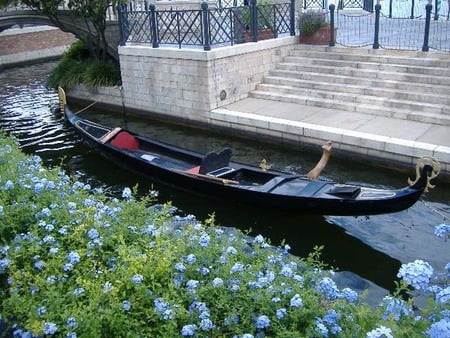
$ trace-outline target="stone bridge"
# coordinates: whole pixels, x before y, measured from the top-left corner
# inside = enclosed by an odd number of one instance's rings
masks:
[[[46,25],[55,26],[66,32],[70,32],[80,39],[85,40],[89,38],[96,42],[95,30],[89,28],[85,21],[73,15],[63,3],[57,11],[58,24],[46,16],[36,11],[22,5],[16,6],[12,6],[0,9],[0,32],[15,25],[23,26],[24,25]],[[109,47],[108,54],[118,61],[118,47],[120,39],[120,32],[117,17],[115,12],[111,10],[107,12],[107,23],[105,33],[106,38]]]

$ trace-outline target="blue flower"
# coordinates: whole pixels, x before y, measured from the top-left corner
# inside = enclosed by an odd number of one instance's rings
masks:
[[[280,275],[287,277],[292,277],[293,273],[292,269],[288,266],[283,266],[283,267],[280,272]]]
[[[233,266],[230,271],[230,273],[242,272],[244,269],[244,265],[242,263],[238,262],[236,262]]]
[[[138,285],[142,283],[144,279],[144,277],[143,276],[139,274],[136,274],[132,276],[131,280],[133,284],[137,284]]]
[[[59,248],[57,247],[53,247],[49,249],[49,253],[54,255],[58,254],[59,250]]]
[[[14,189],[14,183],[10,180],[8,180],[5,184],[4,186],[4,190],[10,190]]]
[[[186,263],[190,265],[194,264],[196,261],[196,256],[193,254],[189,254],[186,258]]]
[[[123,190],[122,194],[122,198],[127,199],[125,200],[130,200],[132,196],[132,192],[130,188],[129,187],[125,187]]]
[[[209,245],[210,241],[210,236],[207,234],[202,234],[199,239],[199,243],[201,247],[207,247]]]
[[[211,320],[209,318],[205,318],[201,320],[200,324],[200,328],[204,331],[208,331],[214,329],[215,327]]]
[[[302,307],[303,305],[302,299],[301,298],[299,294],[295,294],[291,299],[290,302],[290,306],[293,307]]]
[[[189,290],[189,292],[193,293],[198,286],[199,285],[199,281],[195,280],[189,280],[186,284],[186,286]]]
[[[7,258],[3,258],[1,259],[0,260],[0,274],[5,272],[11,263],[11,260]]]
[[[169,304],[164,301],[163,298],[156,298],[154,301],[155,310],[158,312],[162,313],[169,308]]]
[[[65,263],[63,267],[63,271],[68,272],[73,270],[73,264],[69,263]]]
[[[76,264],[80,262],[80,256],[76,251],[72,251],[68,253],[67,261],[71,264]]]
[[[99,237],[99,232],[95,229],[90,229],[87,234],[89,239],[93,240]]]
[[[35,194],[37,195],[43,192],[44,190],[44,184],[40,182],[39,182],[35,184],[34,189]]]
[[[66,325],[70,328],[74,328],[76,325],[76,319],[73,317],[69,317],[66,322]]]
[[[83,294],[84,294],[85,291],[84,288],[78,287],[80,288],[76,288],[73,292],[73,293],[75,296],[79,296]]]
[[[225,253],[226,251],[226,254],[232,255],[236,255],[237,254],[237,250],[234,247],[230,246],[226,249]]]
[[[339,291],[335,283],[331,278],[328,277],[322,278],[319,284],[315,289],[324,295],[326,299],[331,300],[337,299],[339,295]]]
[[[425,331],[428,337],[433,338],[435,338],[450,337],[450,319],[446,318],[448,319],[441,319],[440,321],[433,323],[430,327],[430,328]]]
[[[55,324],[51,322],[45,322],[44,325],[43,329],[43,333],[48,335],[52,335],[56,333],[58,329],[56,324]]]
[[[184,272],[186,269],[183,263],[179,262],[180,263],[176,263],[175,266],[175,270],[177,270],[179,272]]]
[[[284,308],[280,308],[282,309],[277,309],[276,312],[276,316],[279,320],[280,319],[284,318],[287,314],[287,310]]]
[[[434,230],[435,235],[441,238],[445,239],[446,242],[450,237],[450,225],[445,224],[441,224],[437,226],[435,226],[435,232]]]
[[[40,316],[46,313],[46,307],[44,306],[39,307],[37,310],[39,316],[40,314]]]
[[[450,286],[448,286],[438,292],[437,291],[435,298],[436,302],[440,302],[441,303],[446,304],[450,303]]]
[[[212,284],[214,288],[216,288],[224,285],[224,283],[222,279],[218,277],[217,277],[213,279]]]
[[[106,282],[102,285],[103,291],[103,293],[107,293],[111,291],[113,287],[112,283],[108,282]]]
[[[421,290],[419,289],[426,290],[430,279],[433,274],[433,269],[429,263],[419,259],[411,263],[406,264],[402,264],[402,265],[397,275],[397,277],[401,278],[407,283],[412,286],[416,289]]]
[[[357,292],[349,288],[343,288],[341,292],[341,297],[351,303],[355,303],[358,301],[358,297],[359,297]]]
[[[45,263],[42,261],[40,260],[36,262],[35,261],[34,266],[35,268],[40,271],[44,269],[45,267]]]
[[[319,337],[328,337],[328,332],[329,334],[327,327],[320,321],[316,320],[315,322],[316,326],[315,327],[315,331]]]
[[[258,317],[256,323],[256,327],[259,329],[264,329],[269,327],[270,325],[270,320],[266,315],[262,315]]]
[[[396,322],[403,316],[407,316],[411,314],[412,310],[411,306],[404,301],[400,299],[389,296],[385,296],[383,300],[381,306],[386,308],[383,314],[383,319],[387,320],[391,315]]]
[[[122,304],[123,306],[124,311],[129,311],[131,308],[131,303],[129,301],[125,300],[124,300]]]
[[[391,329],[384,326],[381,326],[367,333],[366,337],[369,338],[394,338],[392,334],[392,333]]]
[[[185,325],[182,327],[181,334],[184,336],[192,336],[194,335],[197,328],[198,327],[194,324],[187,324],[189,325]]]

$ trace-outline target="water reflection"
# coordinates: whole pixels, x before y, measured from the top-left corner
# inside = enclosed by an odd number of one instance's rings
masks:
[[[124,186],[138,186],[142,194],[153,188],[160,192],[160,202],[171,201],[184,213],[196,215],[200,219],[204,219],[214,212],[217,223],[263,234],[276,244],[286,240],[295,255],[306,256],[315,246],[324,245],[323,258],[325,262],[342,270],[353,272],[382,287],[392,290],[400,264],[419,258],[429,261],[439,272],[450,259],[450,246],[433,235],[434,226],[449,221],[450,207],[450,184],[437,181],[437,188],[409,210],[395,214],[365,217],[337,217],[307,216],[296,213],[254,209],[237,205],[226,205],[171,189],[130,174],[114,164],[105,160],[85,145],[77,134],[65,126],[57,109],[58,103],[56,93],[45,88],[45,77],[54,64],[49,63],[34,66],[8,70],[0,74],[0,128],[16,135],[26,152],[39,154],[47,164],[60,164],[61,158],[68,173],[81,175],[94,185],[103,185],[112,193],[120,193]],[[320,149],[312,151],[302,147],[294,148],[225,136],[209,131],[166,124],[122,114],[113,114],[94,109],[86,112],[90,119],[111,125],[119,125],[161,140],[202,152],[229,146],[234,150],[233,160],[257,165],[264,158],[275,168],[297,173],[304,173],[314,166],[320,155]],[[405,185],[407,176],[415,173],[367,165],[334,154],[324,174],[329,178],[344,182],[364,182],[372,186],[400,187]],[[371,283],[351,277],[345,283],[358,283],[358,288],[364,288]]]

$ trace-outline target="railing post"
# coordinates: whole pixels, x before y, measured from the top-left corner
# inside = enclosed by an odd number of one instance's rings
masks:
[[[439,10],[438,6],[439,4],[439,0],[435,0],[435,4],[434,19],[436,22],[439,18],[439,14],[438,12]]]
[[[412,0],[411,8],[411,12],[410,19],[414,19],[414,12],[415,0]]]
[[[330,14],[330,37],[329,46],[331,47],[335,46],[335,24],[334,16],[335,12],[335,6],[334,4],[330,4],[329,6]]]
[[[250,20],[251,24],[250,24],[252,35],[252,40],[253,42],[257,42],[258,34],[258,21],[257,16],[258,18],[257,11],[257,0],[251,0],[250,5]]]
[[[129,27],[128,22],[127,5],[125,4],[119,4],[117,8],[118,8],[118,19],[120,34],[120,40],[119,44],[120,46],[124,46],[128,38],[129,34],[128,25]]]
[[[380,13],[381,9],[380,0],[377,0],[377,4],[375,6],[375,27],[374,38],[373,49],[379,49],[379,29],[380,17]]]
[[[422,49],[422,51],[426,52],[429,51],[429,45],[428,47],[429,39],[429,35],[431,19],[432,3],[431,5],[432,0],[428,0],[428,4],[425,6],[426,12],[425,28],[424,37],[424,43]]]
[[[208,6],[207,2],[202,2],[201,6],[202,12],[203,33],[203,40],[204,50],[206,51],[210,51],[211,49],[210,42],[209,25]]]
[[[290,36],[295,36],[295,0],[291,0],[290,3]]]
[[[156,7],[154,4],[150,4],[150,28],[152,40],[152,47],[154,48],[158,48],[159,46],[157,29],[156,14]]]

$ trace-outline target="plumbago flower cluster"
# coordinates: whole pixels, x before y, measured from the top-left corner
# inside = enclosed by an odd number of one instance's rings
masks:
[[[250,237],[239,231],[215,226],[213,217],[201,224],[193,216],[181,217],[172,214],[170,205],[152,205],[153,197],[137,200],[132,190],[126,187],[119,198],[108,197],[100,191],[69,177],[58,168],[44,169],[39,158],[23,155],[13,140],[0,135],[0,319],[12,335],[19,337],[57,336],[62,337],[100,337],[104,336],[193,337],[338,337],[449,336],[449,308],[448,275],[441,278],[439,286],[428,287],[432,272],[425,262],[402,266],[400,274],[413,287],[425,288],[436,296],[420,314],[413,311],[412,302],[388,295],[375,310],[364,303],[359,295],[349,288],[339,289],[332,278],[334,274],[324,271],[316,251],[303,260],[289,254],[289,245],[272,246],[262,236]]]

